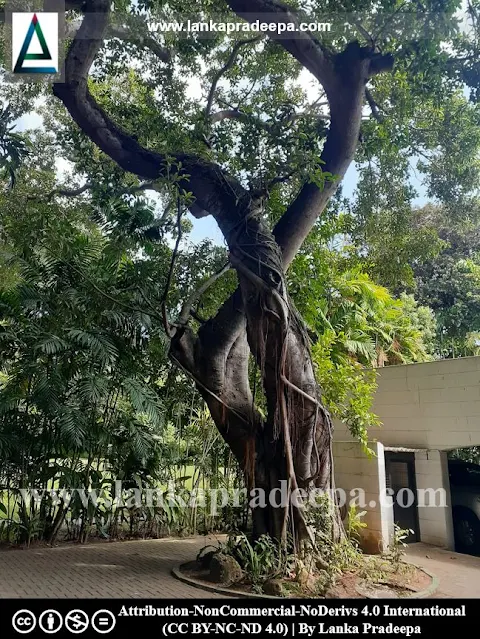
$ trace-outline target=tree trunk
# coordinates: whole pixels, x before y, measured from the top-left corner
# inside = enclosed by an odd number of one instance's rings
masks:
[[[253,511],[254,537],[266,533],[284,542],[289,534],[299,543],[309,535],[298,489],[308,492],[314,488],[331,489],[331,421],[321,402],[321,394],[315,378],[307,331],[287,292],[281,252],[272,234],[263,224],[260,215],[253,213],[237,235],[236,242],[230,241],[230,259],[239,276],[239,288],[212,319],[200,328],[197,336],[186,326],[172,338],[170,354],[173,361],[180,364],[194,379],[209,408],[216,425],[242,467],[249,491],[256,489],[257,504]],[[248,366],[251,353],[260,371],[267,407],[267,417],[264,422],[254,404],[254,399],[249,383]],[[259,489],[263,491],[264,501],[260,498]],[[282,496],[289,501],[278,503]],[[291,500],[293,492],[297,500]]]

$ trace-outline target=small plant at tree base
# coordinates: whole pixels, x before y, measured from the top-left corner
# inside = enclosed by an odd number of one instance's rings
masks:
[[[410,529],[402,529],[396,524],[394,524],[394,531],[391,543],[387,551],[384,556],[392,562],[396,570],[398,570],[402,558],[405,554],[405,549],[407,546],[406,540],[411,533],[415,532]]]
[[[351,542],[358,546],[360,538],[360,530],[367,528],[367,523],[363,519],[367,511],[360,511],[359,513],[355,504],[350,504],[347,517],[347,523],[346,530],[347,536]]]
[[[275,577],[285,576],[288,572],[288,568],[293,562],[292,558],[284,544],[276,541],[268,535],[263,535],[257,540],[252,543],[244,533],[237,533],[229,536],[225,545],[221,546],[221,552],[228,554],[236,559],[244,571],[249,582],[254,586],[259,586],[266,581]]]

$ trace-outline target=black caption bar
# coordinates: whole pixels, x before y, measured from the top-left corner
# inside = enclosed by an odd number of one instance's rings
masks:
[[[479,607],[476,600],[386,600],[349,600],[295,599],[286,600],[230,599],[214,598],[198,600],[138,600],[92,599],[85,600],[5,599],[0,601],[0,617],[2,621],[1,637],[44,637],[48,635],[59,637],[71,637],[78,634],[83,637],[116,636],[128,634],[151,632],[155,638],[212,637],[256,636],[314,638],[327,636],[364,635],[383,637],[429,637],[432,632],[468,630],[476,619],[475,609]]]

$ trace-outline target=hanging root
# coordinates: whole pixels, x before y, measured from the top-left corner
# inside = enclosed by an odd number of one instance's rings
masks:
[[[254,434],[248,438],[246,444],[246,448],[244,466],[245,481],[246,481],[248,493],[254,488],[255,484],[255,461],[256,455],[255,436]]]

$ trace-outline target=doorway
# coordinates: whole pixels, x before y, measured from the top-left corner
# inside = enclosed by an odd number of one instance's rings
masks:
[[[386,484],[387,488],[392,490],[394,523],[402,529],[413,531],[403,540],[407,543],[413,543],[419,541],[419,527],[417,503],[417,496],[415,476],[415,457],[413,452],[391,452],[385,452]]]

